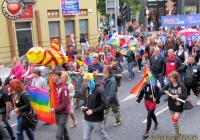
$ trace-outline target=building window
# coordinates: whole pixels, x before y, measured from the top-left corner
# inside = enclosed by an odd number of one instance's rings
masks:
[[[50,38],[57,37],[59,37],[60,36],[59,31],[59,22],[49,22],[49,32]]]
[[[197,12],[197,6],[185,6],[185,11],[184,9],[185,13],[186,14],[196,14]]]
[[[81,19],[80,21],[79,19],[79,24],[80,34],[85,33],[87,33],[87,20],[85,19]]]
[[[70,20],[66,21],[65,22],[65,32],[66,36],[73,34],[74,34],[74,21]]]

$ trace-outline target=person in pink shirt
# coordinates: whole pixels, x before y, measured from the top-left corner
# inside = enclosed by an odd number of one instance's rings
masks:
[[[22,78],[24,78],[24,82],[25,80],[27,84],[31,84],[33,79],[32,73],[36,65],[37,64],[32,64],[26,60],[24,61],[23,62],[23,67]]]
[[[10,76],[8,77],[13,76],[17,79],[21,81],[22,80],[22,76],[23,72],[22,74],[23,71],[23,67],[20,61],[17,57],[13,57],[13,60],[11,64],[11,70],[9,75]]]

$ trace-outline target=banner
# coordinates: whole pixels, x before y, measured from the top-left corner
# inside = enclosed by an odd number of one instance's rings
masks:
[[[80,13],[79,4],[79,0],[61,0],[61,13],[63,16],[68,15],[76,15]]]
[[[161,26],[166,27],[183,26],[199,26],[200,24],[200,14],[194,14],[192,15],[188,15],[172,16],[162,16],[161,19]]]

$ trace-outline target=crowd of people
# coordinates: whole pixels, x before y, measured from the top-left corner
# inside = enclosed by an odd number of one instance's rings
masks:
[[[164,101],[168,101],[168,105],[171,112],[171,115],[176,135],[180,135],[179,130],[178,121],[183,111],[183,103],[175,99],[178,98],[185,100],[189,100],[190,90],[192,89],[197,98],[197,105],[200,105],[199,86],[200,78],[199,53],[199,40],[195,40],[191,43],[186,42],[183,35],[164,32],[160,34],[150,37],[149,41],[145,36],[140,36],[136,45],[125,48],[125,53],[121,53],[121,50],[111,45],[107,45],[104,43],[110,39],[106,29],[99,36],[99,45],[94,50],[91,56],[88,51],[86,45],[87,40],[84,35],[81,36],[80,43],[82,50],[82,55],[78,54],[75,48],[75,42],[72,34],[71,42],[67,47],[66,55],[68,56],[69,62],[55,66],[52,72],[52,78],[56,86],[56,91],[59,96],[59,105],[49,111],[55,113],[57,125],[56,139],[60,140],[64,137],[65,140],[70,140],[70,135],[67,130],[66,126],[70,116],[73,122],[70,127],[73,128],[78,125],[74,112],[74,108],[79,106],[79,99],[76,99],[76,105],[74,102],[75,88],[71,81],[70,74],[73,73],[83,74],[83,80],[84,90],[83,88],[84,102],[80,107],[84,114],[83,127],[83,140],[90,140],[92,129],[97,130],[103,140],[108,140],[109,138],[104,128],[110,107],[112,110],[111,114],[115,115],[115,121],[114,126],[116,127],[122,124],[122,120],[120,110],[120,104],[118,99],[118,95],[120,91],[121,81],[121,74],[124,69],[121,63],[125,60],[125,67],[127,67],[129,74],[128,80],[133,80],[135,76],[135,72],[132,67],[138,67],[138,74],[142,71],[143,67],[147,64],[156,82],[152,90],[149,80],[149,75],[144,75],[146,79],[145,85],[139,94],[136,103],[138,106],[144,95],[144,104],[148,111],[147,120],[147,126],[143,138],[149,137],[149,132],[152,118],[155,124],[153,129],[157,129],[159,124],[154,112],[162,94],[166,94]],[[0,115],[0,130],[1,138],[11,139],[24,140],[23,132],[24,130],[30,140],[35,140],[33,130],[28,127],[24,127],[22,113],[33,113],[28,93],[26,90],[26,85],[30,85],[34,87],[50,90],[47,79],[42,76],[40,67],[27,61],[20,62],[18,58],[14,56],[11,66],[11,70],[9,75],[5,82],[0,79]],[[11,108],[17,118],[16,137],[9,123]],[[102,89],[95,82],[94,75],[99,73],[104,74],[103,87]],[[156,85],[159,80],[160,86]]]

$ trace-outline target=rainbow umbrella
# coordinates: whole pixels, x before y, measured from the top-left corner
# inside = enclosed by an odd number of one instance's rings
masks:
[[[120,44],[119,39],[114,38],[116,39],[111,39],[106,42],[105,44],[109,45],[118,46],[116,47],[120,46]]]

